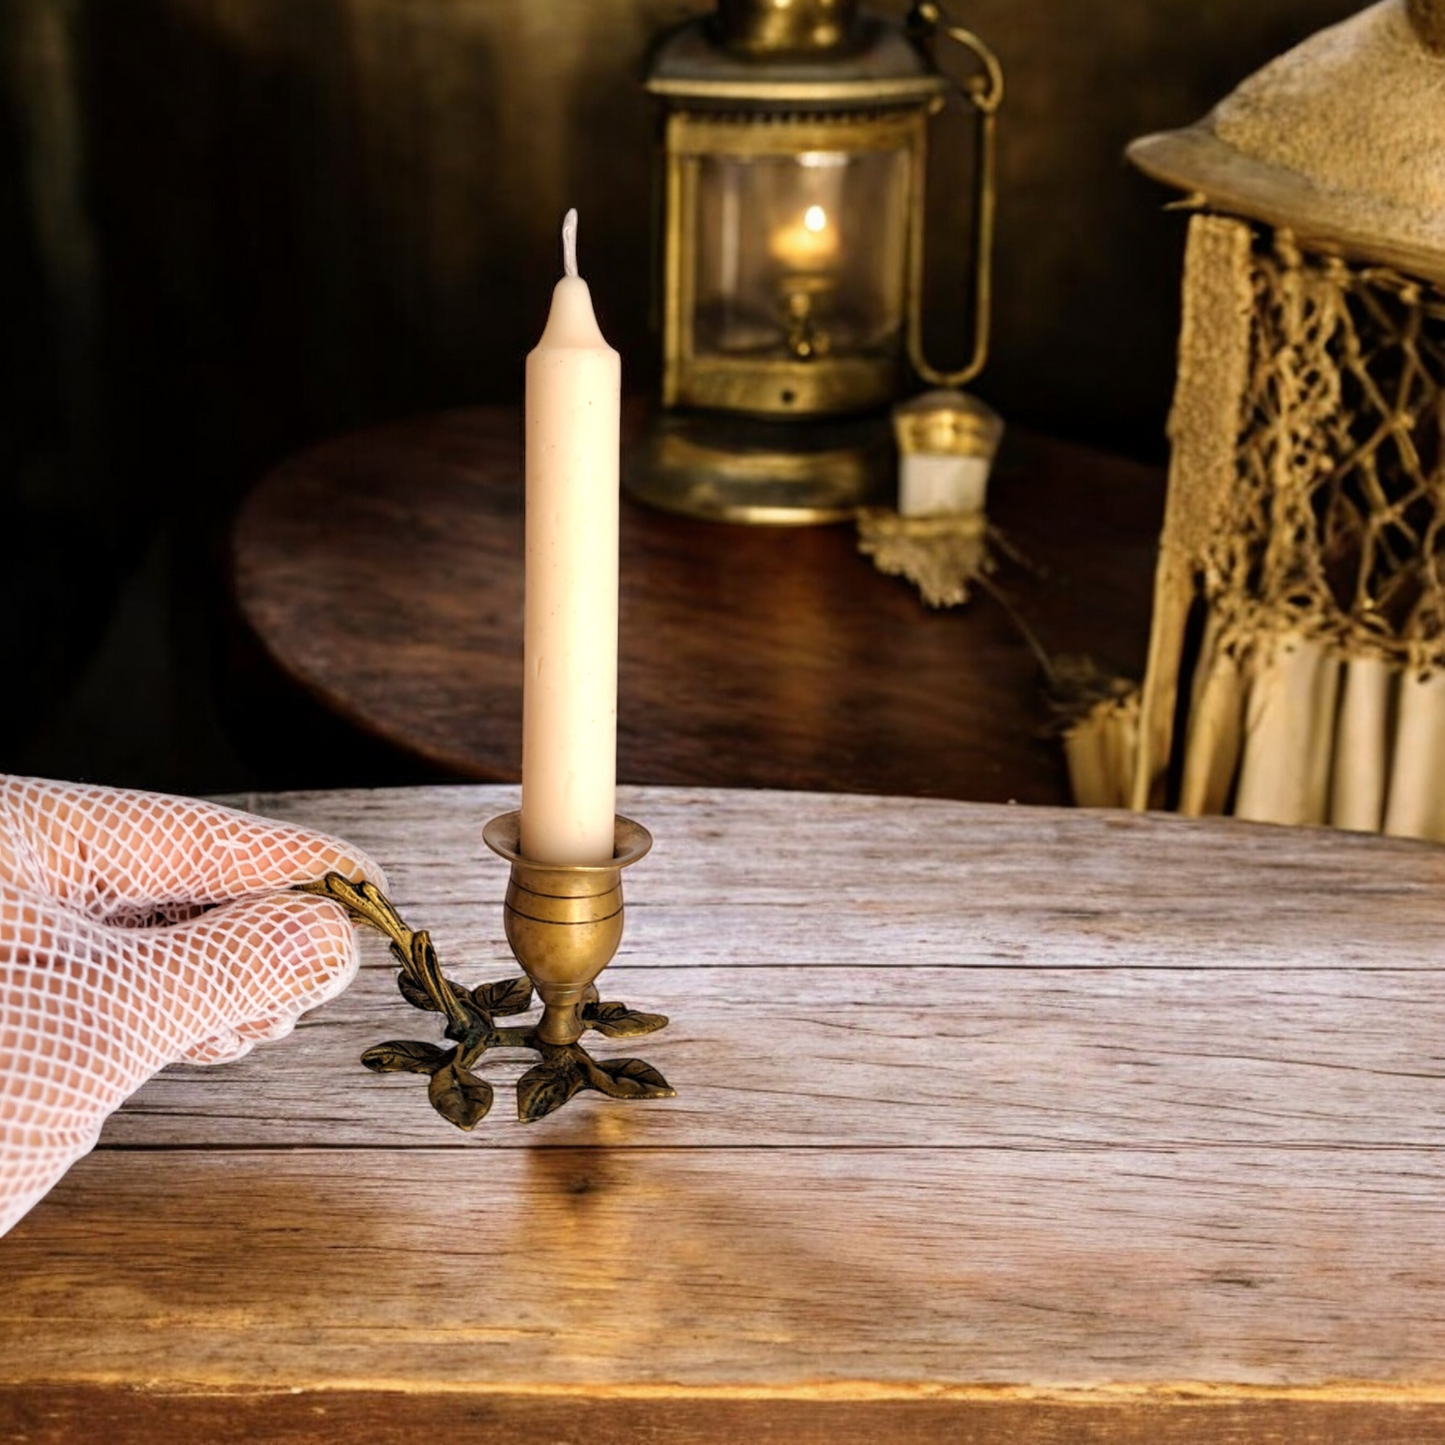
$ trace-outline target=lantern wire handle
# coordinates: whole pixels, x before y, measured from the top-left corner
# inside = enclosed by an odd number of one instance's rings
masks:
[[[562,225],[562,235],[564,270],[565,276],[578,277],[577,251],[578,211],[572,207],[565,214]]]
[[[996,115],[1005,94],[1002,66],[988,46],[975,33],[948,21],[935,0],[917,0],[908,18],[911,31],[927,41],[940,32],[970,52],[982,68],[957,88],[978,115],[975,180],[974,235],[975,279],[973,305],[973,351],[966,365],[954,371],[944,371],[932,366],[924,353],[922,337],[924,228],[922,175],[915,178],[915,203],[912,207],[912,277],[908,343],[910,361],[921,378],[938,387],[961,387],[981,373],[989,351],[992,299],[992,258],[996,203]]]

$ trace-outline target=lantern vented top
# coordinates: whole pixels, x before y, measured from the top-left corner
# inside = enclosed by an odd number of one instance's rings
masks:
[[[857,0],[719,0],[718,23],[723,42],[729,49],[749,55],[801,53],[835,50],[857,42]]]
[[[947,90],[947,82],[899,26],[859,14],[853,0],[722,0],[716,13],[690,20],[662,37],[651,58],[646,83],[652,93],[677,106],[725,109],[852,111],[932,103]]]
[[[1435,280],[1445,280],[1445,0],[1384,0],[1313,36],[1253,74],[1195,125],[1134,141],[1128,155],[1146,173],[1190,193],[1211,208],[1292,230],[1305,242]]]

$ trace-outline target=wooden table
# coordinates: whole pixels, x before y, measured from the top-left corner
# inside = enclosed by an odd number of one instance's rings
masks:
[[[1045,803],[1068,801],[1059,747],[1050,735],[1039,663],[999,604],[982,596],[963,612],[929,613],[906,583],[879,575],[857,552],[853,528],[767,529],[689,522],[627,503],[623,511],[619,777],[635,783],[783,787]],[[520,417],[507,410],[477,410],[417,420],[343,438],[296,458],[261,481],[235,527],[235,586],[242,611],[282,670],[356,725],[463,778],[510,780],[519,777],[522,573]],[[994,519],[1041,571],[1007,566],[997,580],[1050,653],[1090,653],[1106,667],[1141,676],[1163,492],[1161,472],[1072,446],[1011,434],[992,487]]]
[[[0,1246],[0,1440],[19,1442],[425,1441],[822,1442],[1421,1442],[1445,1439],[1445,988],[1440,965],[1445,851],[1335,831],[866,797],[637,789],[623,803],[657,834],[656,852],[629,874],[629,930],[605,991],[674,1017],[639,1048],[678,1088],[676,1101],[623,1106],[588,1097],[525,1129],[506,1107],[521,1060],[488,1060],[499,1104],[472,1136],[433,1115],[417,1078],[366,1075],[356,1056],[381,1038],[424,1036],[429,1022],[397,999],[384,946],[369,936],[361,979],[286,1039],[231,1067],[167,1069],[109,1122],[101,1144]],[[481,846],[480,821],[514,803],[509,788],[251,797],[252,808],[340,832],[385,862],[404,913],[433,929],[444,961],[465,981],[502,976],[501,867]]]

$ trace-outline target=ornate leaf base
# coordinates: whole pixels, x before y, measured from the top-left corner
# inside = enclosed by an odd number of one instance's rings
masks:
[[[386,935],[401,967],[397,980],[400,993],[414,1008],[444,1014],[450,1049],[422,1041],[390,1041],[365,1051],[361,1063],[375,1072],[410,1072],[429,1076],[428,1096],[434,1109],[457,1127],[470,1131],[489,1112],[495,1095],[491,1084],[473,1071],[489,1048],[526,1048],[538,1052],[542,1058],[517,1081],[518,1119],[527,1123],[546,1116],[586,1088],[617,1099],[666,1098],[676,1094],[657,1070],[640,1059],[596,1060],[578,1043],[557,1046],[537,1038],[534,1025],[498,1027],[496,1019],[526,1012],[533,1004],[533,987],[525,976],[468,988],[442,976],[428,932],[410,930],[387,898],[369,882],[355,884],[335,873],[298,889],[332,899],[353,917]],[[583,1027],[611,1038],[649,1034],[667,1025],[665,1016],[637,1012],[620,1003],[593,998],[582,1006]]]
[[[533,990],[527,978],[516,978],[468,989],[450,980],[441,980],[470,1020],[464,1025],[449,1023],[445,1035],[457,1042],[449,1049],[418,1041],[395,1041],[377,1045],[363,1053],[362,1064],[376,1072],[410,1072],[430,1075],[428,1094],[434,1109],[458,1127],[469,1131],[486,1115],[493,1101],[493,1088],[472,1070],[487,1049],[527,1047],[543,1057],[517,1083],[518,1118],[528,1123],[557,1110],[583,1088],[621,1099],[664,1098],[676,1093],[657,1070],[640,1059],[596,1060],[579,1044],[559,1046],[538,1039],[534,1026],[498,1027],[495,1018],[529,1009]],[[666,1025],[665,1016],[635,1012],[622,1003],[594,1001],[584,1006],[582,1017],[585,1027],[607,1036],[631,1036],[652,1032]],[[405,969],[398,977],[401,994],[417,1007],[437,1012],[437,1005],[416,989]]]

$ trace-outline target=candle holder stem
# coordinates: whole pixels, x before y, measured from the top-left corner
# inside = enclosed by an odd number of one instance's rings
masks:
[[[485,842],[512,865],[504,912],[506,936],[526,975],[470,988],[444,977],[428,932],[411,930],[380,890],[333,873],[297,889],[335,900],[356,920],[386,935],[399,965],[398,989],[413,1007],[444,1015],[450,1050],[425,1041],[390,1041],[367,1050],[361,1061],[374,1072],[411,1072],[428,1076],[431,1105],[457,1127],[470,1131],[489,1112],[495,1091],[473,1068],[489,1050],[524,1048],[542,1056],[517,1082],[518,1117],[525,1123],[541,1119],[585,1089],[620,1099],[663,1098],[676,1094],[656,1068],[638,1059],[597,1060],[579,1042],[588,1029],[609,1037],[639,1036],[665,1027],[667,1018],[601,999],[594,982],[615,953],[624,931],[620,871],[646,854],[652,838],[640,824],[618,817],[613,860],[599,865],[538,864],[519,854],[520,814],[510,813],[491,820],[484,829]],[[541,1017],[531,1025],[499,1026],[495,1020],[529,1010],[535,988],[544,1008]]]

